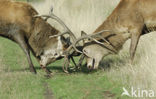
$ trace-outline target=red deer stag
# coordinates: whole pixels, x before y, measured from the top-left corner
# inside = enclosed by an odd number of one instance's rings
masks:
[[[137,46],[140,36],[149,32],[156,30],[156,10],[155,12],[156,6],[156,1],[154,0],[120,0],[120,2],[118,5],[109,17],[98,27],[92,35],[84,36],[83,36],[76,41],[74,46],[76,46],[76,43],[82,40],[89,38],[94,41],[91,41],[85,44],[83,50],[83,52],[87,58],[87,66],[90,68],[94,68],[94,69],[98,68],[99,63],[102,59],[105,56],[111,53],[117,53],[122,47],[126,40],[129,40],[127,39],[131,38],[130,53],[131,61],[133,61]],[[105,39],[109,42],[107,42],[102,39]],[[110,30],[104,32],[103,30]],[[95,43],[95,41],[98,41],[98,42]],[[98,38],[101,37],[103,38]]]
[[[53,14],[44,16],[39,16],[36,10],[30,5],[28,3],[18,2],[7,0],[0,0],[0,36],[7,38],[17,43],[22,48],[25,53],[26,54],[30,69],[30,71],[36,73],[36,71],[33,65],[30,55],[30,51],[32,51],[33,55],[36,57],[40,64],[42,69],[44,69],[47,73],[51,73],[50,72],[46,67],[47,65],[56,60],[65,56],[67,55],[65,54],[64,54],[67,50],[71,42],[61,35],[63,35],[68,33],[72,40],[76,40],[75,36],[74,35],[64,23],[57,17]],[[49,18],[51,18],[56,20],[67,30],[63,33],[62,33],[53,27],[48,23],[45,21]],[[50,38],[49,37],[54,35],[59,35],[61,36]],[[46,17],[46,19],[45,19],[41,17]]]

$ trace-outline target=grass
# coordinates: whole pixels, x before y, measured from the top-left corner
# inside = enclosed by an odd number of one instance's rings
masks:
[[[75,99],[83,99],[81,98],[90,99],[102,99],[108,95],[104,91],[109,91],[117,97],[120,97],[122,90],[122,82],[119,80],[112,79],[118,76],[114,74],[110,76],[109,74],[115,70],[117,69],[113,67],[112,68],[110,72],[106,67],[106,71],[100,70],[93,72],[89,73],[83,70],[83,71],[72,73],[71,75],[67,75],[62,72],[61,66],[62,60],[58,61],[51,65],[53,65],[54,66],[49,66],[53,71],[55,74],[53,78],[49,79],[45,79],[43,75],[45,74],[42,70],[38,69],[38,74],[36,75],[31,74],[28,70],[27,71],[28,67],[27,61],[24,54],[18,46],[10,41],[0,38],[1,44],[0,51],[3,52],[1,55],[3,61],[1,63],[1,67],[2,69],[0,78],[1,82],[1,87],[0,98],[5,99],[9,99],[11,98],[16,99],[20,98],[25,99],[39,99],[44,97],[45,90],[44,85],[45,82],[47,82],[52,90],[54,95],[56,99],[62,98],[63,99],[73,99],[75,96]],[[108,65],[114,64],[120,64],[121,60],[125,60],[120,58],[119,56],[112,56],[107,58],[104,62]],[[39,68],[38,65],[33,58],[36,68]],[[118,70],[114,72],[119,72],[119,70]],[[121,77],[123,76],[118,75]]]
[[[82,71],[72,72],[71,74],[67,74],[63,73],[61,66],[64,60],[57,61],[48,66],[53,71],[54,75],[52,78],[48,79],[44,77],[45,73],[40,69],[39,65],[32,55],[34,65],[37,70],[38,74],[34,75],[29,72],[28,65],[25,55],[18,45],[6,39],[0,37],[0,99],[47,99],[52,97],[55,99],[136,99],[134,98],[120,96],[123,91],[122,86],[128,89],[132,87],[143,89],[151,89],[156,91],[156,73],[155,75],[156,67],[156,54],[155,52],[156,48],[154,44],[156,43],[155,36],[156,36],[155,32],[141,37],[135,59],[135,64],[131,65],[129,62],[129,47],[130,43],[128,40],[118,55],[112,55],[105,57],[101,64],[101,69],[96,71],[90,72],[84,67]],[[47,0],[44,2],[36,3],[32,3],[35,8],[42,14],[47,14],[51,5],[53,5],[54,9],[54,13],[62,19],[67,25],[76,35],[76,36],[80,36],[80,31],[83,30],[89,33],[93,32],[110,13],[117,4],[119,0],[107,1],[109,0]],[[54,21],[49,21],[52,25],[61,30],[63,29]],[[149,99],[147,98],[140,98],[143,99]],[[77,60],[79,58],[74,58]]]
[[[16,99],[43,99],[45,96],[46,89],[45,88],[44,83],[48,83],[48,85],[52,91],[54,93],[52,93],[56,99],[86,99],[93,99],[97,98],[98,99],[102,99],[108,95],[106,94],[105,96],[105,91],[111,91],[110,95],[115,95],[114,98],[115,99],[115,97],[120,97],[122,90],[120,90],[121,84],[120,82],[112,82],[108,77],[105,72],[101,70],[94,72],[90,72],[86,70],[75,72],[68,74],[63,73],[61,65],[63,61],[63,60],[58,61],[53,64],[52,63],[49,67],[54,73],[54,77],[47,79],[44,76],[45,73],[39,68],[37,63],[34,58],[33,58],[38,74],[34,75],[29,72],[28,67],[27,61],[25,56],[21,49],[14,43],[8,40],[1,38],[0,39],[0,43],[1,47],[0,48],[0,52],[3,52],[0,59],[2,59],[1,64],[0,83],[1,84],[0,89],[0,99],[11,99],[9,98]]]

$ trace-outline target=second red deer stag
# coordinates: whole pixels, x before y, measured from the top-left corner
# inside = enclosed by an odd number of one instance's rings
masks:
[[[131,38],[130,53],[131,61],[133,61],[136,50],[139,40],[140,36],[146,33],[156,30],[156,10],[155,12],[156,6],[156,0],[120,0],[119,4],[118,5],[111,14],[95,31],[92,35],[84,36],[83,36],[75,42],[78,42],[87,38],[91,38],[92,36],[92,42],[85,43],[83,50],[83,52],[87,58],[87,66],[91,68],[97,68],[99,64],[103,57],[111,53],[117,53],[122,47],[126,40],[129,40],[127,39]],[[108,40],[106,41],[102,40],[102,38]],[[109,30],[107,31],[102,31],[104,30]],[[94,43],[96,42],[94,41],[100,41],[98,42]]]

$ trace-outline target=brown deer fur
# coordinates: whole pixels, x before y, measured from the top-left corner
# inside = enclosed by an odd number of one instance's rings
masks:
[[[118,5],[114,10],[102,24],[96,29],[94,33],[96,33],[103,30],[110,30],[114,32],[105,32],[101,34],[102,37],[107,39],[116,50],[118,50],[122,48],[122,46],[127,39],[130,38],[131,38],[130,53],[131,60],[133,61],[137,46],[140,36],[146,33],[156,30],[156,10],[155,12],[156,6],[156,0],[121,0]],[[94,59],[95,63],[96,63],[96,58],[95,60],[96,55],[98,52],[97,50],[95,54],[94,51],[94,49],[89,49],[96,44],[89,44],[89,45],[87,44],[86,48],[84,45],[84,53],[87,53],[87,57]],[[94,56],[95,57],[88,56],[92,54],[89,53],[94,53]],[[91,67],[97,67],[99,66],[95,66],[91,65]],[[98,58],[98,63],[101,59],[103,58],[99,59]],[[105,55],[106,54],[101,55],[104,57]],[[90,63],[93,63],[93,61],[90,61]],[[103,53],[101,52],[99,51],[99,53]],[[98,50],[98,48],[95,49]],[[107,52],[109,52],[108,49]],[[98,47],[100,47],[99,45]],[[106,49],[105,50],[106,52]]]
[[[26,55],[29,63],[30,69],[30,71],[37,73],[33,65],[32,61],[30,57],[30,50],[32,51],[34,55],[37,59],[42,67],[43,68],[45,69],[45,66],[56,60],[57,58],[61,57],[61,55],[66,48],[63,48],[66,46],[62,42],[62,40],[66,40],[61,36],[60,38],[60,36],[55,38],[49,38],[49,36],[55,35],[59,33],[59,31],[57,30],[44,20],[43,18],[39,17],[33,17],[38,14],[37,12],[32,6],[27,3],[18,2],[7,0],[0,0],[0,36],[2,36],[14,41],[14,42],[18,43],[21,48],[22,48]],[[67,42],[65,41],[63,41],[63,42]],[[46,71],[48,71],[47,68]]]

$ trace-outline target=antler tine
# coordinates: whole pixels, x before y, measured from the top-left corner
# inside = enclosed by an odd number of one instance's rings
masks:
[[[99,35],[105,32],[114,32],[111,30],[102,30],[100,31],[90,35],[91,36]]]
[[[111,46],[109,47],[103,43],[89,36],[84,36],[84,37],[78,40],[76,41],[78,42],[76,42],[72,45],[75,50],[80,53],[84,53],[80,51],[76,48],[76,44],[80,41],[84,39],[88,39],[87,38],[91,39],[91,40],[96,42],[96,43],[104,46],[113,53],[117,53],[116,49],[115,48]],[[108,43],[107,42],[107,44],[108,44]],[[110,43],[109,44],[110,46]],[[110,47],[111,47],[111,48],[110,49]]]
[[[48,17],[56,20],[57,21],[64,27],[65,31],[65,32],[69,33],[71,37],[73,40],[74,42],[76,38],[75,36],[71,31],[65,24],[62,20],[52,13],[51,14],[50,16],[45,16],[43,17]]]
[[[102,31],[89,35],[92,37],[97,37],[101,39],[107,43],[110,44],[110,42],[108,42],[105,38],[101,37],[101,34],[104,32],[114,32],[110,30],[102,30]]]
[[[62,32],[64,33],[60,33],[56,35],[50,36],[48,37],[50,38],[54,38],[60,36],[67,34],[69,33],[67,32]]]
[[[66,32],[66,34],[69,34],[74,42],[76,39],[75,35],[73,35],[75,34],[71,32],[71,31],[65,24],[61,19],[52,13],[49,14],[51,15],[36,15],[33,17],[46,17],[46,20],[50,18],[55,19],[57,21],[64,27],[65,31],[64,33]],[[62,33],[59,34],[55,36],[61,36],[62,34]],[[63,34],[63,35],[64,35],[64,34]]]
[[[95,37],[99,36],[101,33],[106,32],[113,32],[110,30],[103,30],[94,34],[83,36],[78,39],[77,38],[77,42],[76,40],[73,45],[72,45],[74,49],[78,52],[84,53],[80,51],[76,48],[77,43],[84,39],[87,39],[88,38],[92,40],[92,41],[96,41],[95,42],[104,46],[110,50],[112,50],[115,54],[117,52],[115,48],[111,46],[112,48],[111,49],[106,46],[105,44],[100,42],[93,37]],[[106,43],[110,45],[110,43],[104,38],[102,38]],[[101,37],[100,36],[100,38],[101,38]]]

